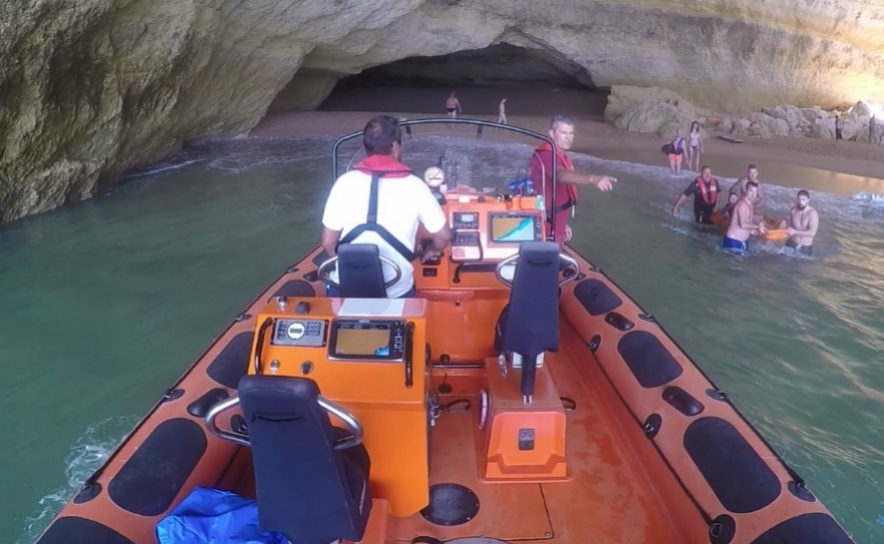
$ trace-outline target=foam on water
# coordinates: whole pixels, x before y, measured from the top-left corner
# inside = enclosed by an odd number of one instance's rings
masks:
[[[82,485],[109,457],[138,421],[139,418],[132,416],[119,416],[109,418],[90,425],[72,445],[64,463],[64,470],[66,478],[66,485],[57,488],[40,499],[37,510],[26,518],[22,534],[14,544],[29,544],[34,541],[72,496]]]

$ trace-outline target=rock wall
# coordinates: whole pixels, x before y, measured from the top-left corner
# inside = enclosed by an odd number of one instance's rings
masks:
[[[656,86],[675,91],[697,105],[727,111],[749,111],[781,103],[829,108],[865,99],[884,100],[884,64],[877,62],[884,47],[884,8],[864,0],[610,0],[551,0],[541,3],[523,0],[148,0],[6,0],[0,8],[0,223],[86,198],[127,168],[155,161],[190,139],[205,135],[242,133],[255,125],[278,95],[274,110],[315,107],[330,90],[337,77],[410,56],[439,55],[501,43],[537,50],[568,65],[574,77],[602,87],[617,85]]]

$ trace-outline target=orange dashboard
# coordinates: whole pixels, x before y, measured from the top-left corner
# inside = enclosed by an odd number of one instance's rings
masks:
[[[501,287],[493,273],[498,262],[517,253],[520,243],[528,241],[541,241],[545,239],[547,227],[541,198],[533,196],[517,196],[488,194],[465,188],[444,192],[445,202],[442,206],[452,232],[451,244],[439,259],[423,264],[416,262],[415,277],[418,289]],[[418,239],[431,238],[426,231],[422,231]]]

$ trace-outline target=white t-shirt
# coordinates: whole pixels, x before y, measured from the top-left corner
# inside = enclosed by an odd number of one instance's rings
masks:
[[[421,222],[430,233],[437,233],[446,225],[447,221],[441,207],[425,183],[414,174],[403,177],[383,177],[379,180],[377,222],[410,249],[414,249],[418,227]],[[371,175],[358,170],[351,170],[340,176],[333,186],[327,200],[322,220],[323,225],[330,230],[339,231],[341,239],[350,231],[367,220],[370,191]],[[412,264],[374,232],[366,230],[353,243],[373,243],[378,246],[380,254],[396,263],[401,271],[401,278],[387,289],[388,298],[397,298],[408,292],[414,284]],[[389,265],[382,263],[385,281],[392,280],[396,273]],[[338,282],[336,268],[330,275],[332,281]]]

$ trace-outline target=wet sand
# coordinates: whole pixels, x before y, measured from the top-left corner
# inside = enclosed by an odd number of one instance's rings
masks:
[[[862,191],[884,194],[884,147],[862,143],[805,138],[780,137],[768,139],[747,138],[743,144],[734,144],[712,137],[704,141],[705,152],[701,159],[702,163],[711,165],[718,176],[738,177],[750,162],[759,166],[762,179],[780,185],[802,187],[812,190],[851,194]],[[497,121],[496,105],[501,95],[507,95],[508,123],[540,132],[547,131],[550,114],[555,111],[565,112],[576,119],[576,135],[573,150],[606,158],[664,166],[668,166],[660,148],[664,140],[654,135],[621,131],[603,121],[604,95],[573,89],[523,89],[521,94],[514,89],[486,88],[457,91],[464,110],[463,117]],[[446,116],[443,105],[448,90],[426,89],[387,88],[382,89],[336,92],[322,105],[322,111],[281,113],[266,117],[250,132],[253,137],[289,137],[303,135],[340,135],[362,129],[368,118],[378,113],[414,118]],[[464,126],[456,126],[451,129],[421,127],[420,132],[473,136],[474,129]],[[485,129],[483,138],[490,140],[529,141],[511,133],[499,133]],[[523,103],[531,115],[521,115],[513,104]],[[427,107],[430,97],[439,104],[438,110]],[[332,106],[338,111],[324,111]]]

